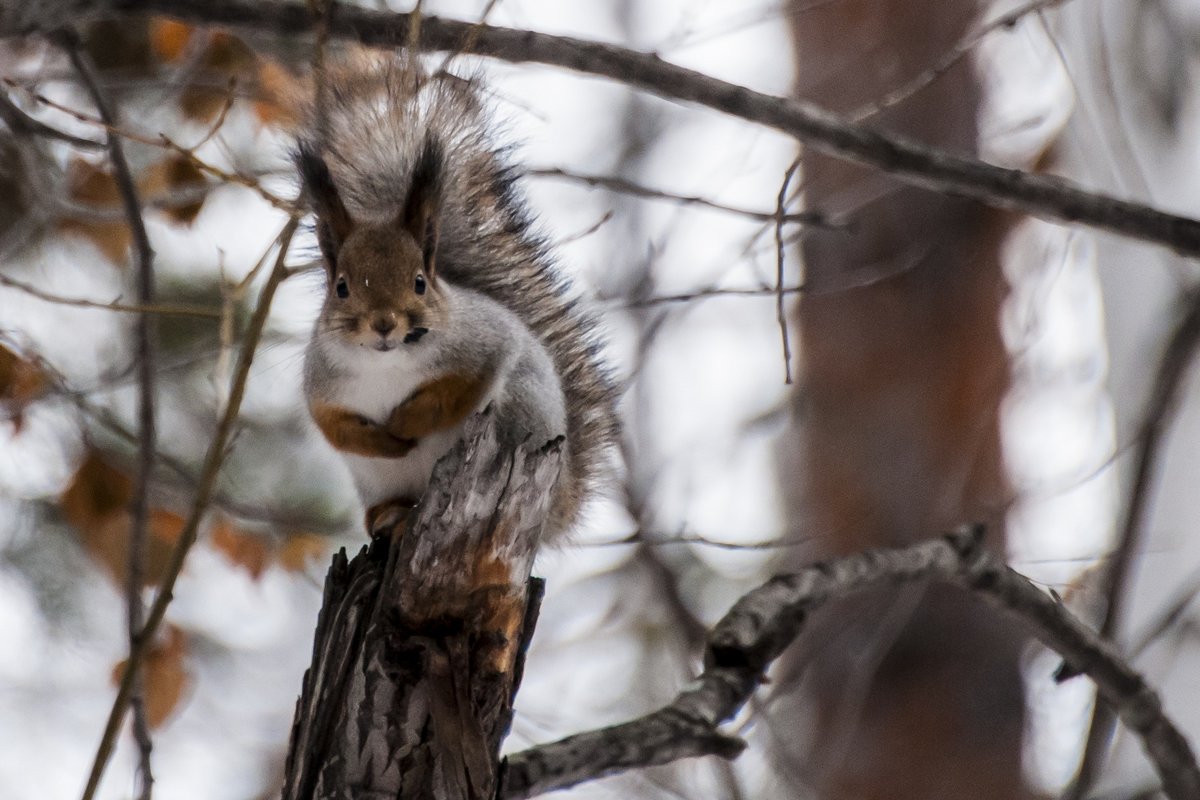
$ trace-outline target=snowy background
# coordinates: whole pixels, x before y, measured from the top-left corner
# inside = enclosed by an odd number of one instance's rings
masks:
[[[549,585],[507,748],[514,749],[624,719],[669,701],[696,671],[698,633],[768,574],[780,547],[805,547],[781,513],[775,441],[788,424],[781,343],[772,296],[730,296],[658,303],[671,295],[772,286],[776,267],[771,225],[726,211],[611,191],[568,176],[527,177],[525,191],[562,264],[601,315],[623,391],[624,469],[571,544],[538,559]],[[308,421],[299,392],[301,350],[320,301],[321,277],[310,272],[286,281],[275,303],[221,487],[221,513],[267,544],[258,562],[206,536],[190,555],[166,618],[172,632],[161,646],[179,694],[154,736],[155,792],[163,799],[250,800],[275,791],[331,551],[360,546],[359,515],[345,470]],[[113,670],[127,654],[123,592],[59,503],[89,452],[132,455],[119,430],[133,430],[132,315],[61,305],[0,285],[0,338],[15,350],[40,357],[74,391],[50,393],[0,426],[0,797],[57,799],[79,796],[114,694]],[[1108,548],[1127,485],[1128,454],[1181,289],[1194,281],[1194,267],[1163,250],[1029,220],[1006,244],[1006,270],[1013,289],[1002,324],[1017,376],[1004,411],[1006,455],[1019,495],[1011,516],[1011,557],[1018,570],[1087,604],[1086,572]],[[1081,183],[1200,216],[1197,93],[1200,9],[1184,0],[1139,3],[1079,0],[991,34],[971,52],[988,81],[984,158],[1019,166],[1057,140],[1055,169]],[[457,69],[486,74],[496,105],[530,170],[619,177],[664,192],[769,214],[796,145],[775,132],[559,70],[461,59]],[[622,44],[772,95],[792,91],[791,42],[776,2],[713,3],[700,0],[586,3],[498,2],[489,22]],[[220,281],[247,276],[285,223],[285,216],[248,188],[214,190],[189,226],[153,211],[146,214],[163,298],[215,305]],[[1199,387],[1191,385],[1171,431],[1125,626],[1130,641],[1181,592],[1196,591],[1200,540],[1195,534]],[[194,325],[163,345],[159,412],[161,449],[188,471],[197,469],[230,365],[214,330]],[[94,240],[54,229],[52,213],[6,233],[0,272],[49,293],[104,302],[132,296],[132,273],[106,264]],[[1072,776],[1091,706],[1086,683],[1051,684],[1054,657],[1031,654],[1029,780],[1051,792]],[[705,761],[611,778],[573,790],[574,797],[770,797],[776,783],[761,754],[752,749],[729,769]],[[263,175],[263,185],[285,198],[294,191],[287,161],[288,138],[240,101],[197,155],[215,165]],[[1136,662],[1165,693],[1166,705],[1195,740],[1200,734],[1200,653],[1192,626],[1181,625],[1140,653]],[[37,47],[5,53],[1,69],[68,107],[90,107],[61,60]],[[209,130],[151,92],[130,93],[121,108],[129,129],[195,143]],[[1142,786],[1153,777],[1136,742],[1122,741],[1105,786],[1113,790]],[[104,799],[131,796],[135,749],[125,736],[101,787]],[[61,129],[98,139],[97,128],[14,93],[14,101]],[[183,513],[187,486],[164,479],[154,506]],[[474,20],[483,3],[431,2],[426,12]],[[76,153],[55,143],[43,168],[60,177]],[[33,171],[25,182],[35,195],[62,184]],[[308,240],[289,259],[299,265],[314,254]],[[297,530],[320,535],[287,548]],[[791,258],[788,285],[803,277]],[[620,543],[638,530],[644,543]]]

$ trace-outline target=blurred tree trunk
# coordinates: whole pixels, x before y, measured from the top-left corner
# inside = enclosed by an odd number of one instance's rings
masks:
[[[1007,487],[1001,457],[998,411],[1009,381],[1009,365],[998,324],[1006,289],[999,254],[1009,221],[1003,214],[968,202],[901,185],[883,175],[809,152],[801,164],[807,206],[847,220],[849,231],[813,231],[802,242],[807,291],[799,308],[801,382],[794,398],[799,433],[784,453],[789,512],[826,553],[846,553],[881,545],[909,543],[969,520],[988,523],[993,547],[1002,547]],[[802,779],[823,798],[924,800],[1022,797],[1021,742],[1024,718],[1018,635],[982,605],[956,589],[940,588],[881,592],[831,608],[794,655],[788,669],[803,678],[818,703],[815,741],[802,756]],[[972,27],[984,3],[929,0],[841,0],[833,4],[794,0],[790,19],[796,47],[799,96],[848,115],[911,81],[942,58]],[[870,123],[958,153],[977,152],[977,116],[984,90],[968,58],[919,92],[870,118]]]

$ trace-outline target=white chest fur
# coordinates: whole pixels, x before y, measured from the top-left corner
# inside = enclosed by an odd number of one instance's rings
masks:
[[[385,352],[359,347],[341,347],[335,362],[341,373],[333,399],[337,405],[355,411],[376,422],[384,422],[392,409],[409,396],[421,385],[434,377],[420,346],[403,345]]]
[[[336,361],[341,373],[332,401],[339,406],[358,413],[377,423],[383,423],[394,408],[410,396],[416,389],[436,376],[426,356],[431,349],[401,344],[397,349],[384,352],[362,348],[347,348],[338,353]],[[403,458],[392,459],[343,454],[364,505],[368,507],[380,502],[399,497],[415,499],[423,493],[435,464],[461,436],[462,424],[422,438],[416,447]],[[491,398],[484,398],[479,407],[484,407]]]

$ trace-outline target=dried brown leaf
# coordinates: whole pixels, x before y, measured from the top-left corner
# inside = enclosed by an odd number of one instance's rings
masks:
[[[108,214],[121,208],[120,191],[112,174],[100,167],[82,158],[76,158],[69,163],[66,174],[68,200],[86,210],[91,209]],[[94,218],[88,219],[84,213],[73,217],[68,216],[59,222],[60,232],[79,234],[91,240],[112,263],[123,266],[133,237],[126,221]]]
[[[257,60],[252,50],[239,38],[229,33],[219,31],[213,34],[201,60],[202,67],[184,90],[180,99],[180,105],[185,115],[191,119],[208,122],[215,120],[229,102],[229,78],[238,78],[241,83],[252,83],[246,78],[252,78]]]
[[[132,482],[126,474],[117,468],[97,450],[89,449],[60,500],[62,510],[67,521],[80,531],[94,533],[110,518],[125,513],[132,496]]]
[[[151,19],[149,26],[149,39],[152,52],[160,62],[167,63],[176,62],[183,56],[192,40],[195,30],[193,26],[174,20],[160,17]]]
[[[147,719],[152,728],[157,728],[167,721],[176,710],[192,680],[185,666],[187,654],[186,637],[177,627],[167,625],[165,638],[152,646],[141,668],[141,672],[144,682],[144,696]],[[127,661],[120,661],[112,671],[113,685],[119,684],[124,674]]]
[[[272,554],[268,539],[264,536],[242,532],[227,520],[221,520],[214,526],[210,540],[215,548],[221,552],[234,564],[247,570],[254,579],[259,579],[272,560]]]
[[[132,519],[129,508],[132,497],[132,480],[101,453],[90,449],[59,501],[63,515],[75,530],[84,548],[94,560],[106,569],[118,585],[124,585],[127,576]],[[184,520],[178,515],[162,509],[151,509],[148,520],[148,535],[144,557],[144,585],[156,585],[165,573],[173,546],[183,528]]]
[[[171,198],[179,193],[205,186],[207,182],[203,173],[192,161],[178,154],[173,154],[167,158],[154,164],[143,173],[138,182],[144,196],[148,198],[162,198],[168,201],[163,209],[164,213],[177,223],[188,225],[193,222],[203,206],[204,197],[182,204],[171,202]]]
[[[287,535],[278,550],[277,558],[280,565],[286,570],[292,572],[299,572],[307,569],[310,564],[316,560],[325,557],[329,550],[329,539],[314,533],[300,532]]]
[[[41,396],[49,384],[48,376],[38,365],[25,359],[4,345],[0,343],[0,401],[18,432],[21,430],[24,410]]]
[[[256,115],[263,124],[290,128],[299,122],[299,111],[301,104],[296,101],[297,97],[303,96],[305,81],[276,61],[260,59],[257,77],[257,98],[253,106]]]

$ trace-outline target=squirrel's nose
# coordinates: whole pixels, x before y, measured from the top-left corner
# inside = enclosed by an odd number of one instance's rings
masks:
[[[373,317],[370,324],[373,329],[381,335],[385,336],[397,327],[396,322],[393,316],[389,314],[378,314]]]

